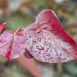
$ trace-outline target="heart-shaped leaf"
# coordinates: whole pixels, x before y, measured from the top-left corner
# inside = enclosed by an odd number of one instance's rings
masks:
[[[73,39],[65,32],[58,19],[54,12],[51,10],[48,9],[43,11],[36,17],[36,21],[32,24],[26,28],[25,29],[26,46],[26,48],[31,55],[36,59],[43,62],[54,63],[62,62],[66,62],[72,60],[77,59],[77,45]]]
[[[26,39],[24,35],[24,28],[20,27],[14,34],[9,30],[7,30],[1,34],[0,39],[0,52],[7,60],[11,60],[16,58],[23,54],[25,51],[25,47]]]

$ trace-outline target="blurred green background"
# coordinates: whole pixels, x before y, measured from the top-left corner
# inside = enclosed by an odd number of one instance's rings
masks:
[[[0,0],[0,23],[7,22],[7,23],[4,30],[6,29],[10,29],[14,32],[16,31],[19,26],[27,27],[29,25],[36,20],[35,19],[35,18],[39,12],[45,9],[52,9],[57,15],[63,27],[64,27],[68,34],[69,33],[75,40],[76,42],[77,40],[77,0]],[[6,61],[0,54],[0,77],[32,77],[32,76],[27,70],[22,67],[15,61],[7,62],[9,61]],[[65,63],[59,65],[57,64],[53,64],[53,77],[77,77],[77,61],[73,61]]]

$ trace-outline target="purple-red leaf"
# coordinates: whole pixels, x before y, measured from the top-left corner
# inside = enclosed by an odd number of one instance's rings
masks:
[[[24,35],[24,28],[21,27],[13,34],[11,31],[7,30],[1,34],[0,39],[0,52],[7,60],[11,60],[16,58],[22,55],[25,51],[25,47],[26,39]]]
[[[0,24],[0,34],[3,29],[6,23],[2,23],[4,24]]]
[[[9,30],[7,30],[3,32],[0,37],[0,51],[1,55],[3,55],[6,59],[10,59],[10,54],[12,46],[13,37],[13,33]]]
[[[31,55],[36,59],[43,62],[54,63],[62,62],[66,62],[72,60],[77,59],[77,45],[73,39],[65,32],[60,23],[57,17],[53,11],[48,9],[43,11],[36,17],[36,21],[32,24],[26,28],[25,29],[26,46],[26,48]]]
[[[24,32],[24,28],[20,27],[14,34],[13,45],[12,43],[12,48],[10,56],[12,57],[12,59],[18,58],[20,56],[25,52],[25,48],[26,40]]]

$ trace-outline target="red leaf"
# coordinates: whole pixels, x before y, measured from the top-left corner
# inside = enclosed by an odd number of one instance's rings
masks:
[[[34,57],[29,53],[30,52],[26,50],[24,53],[24,56],[29,59]]]
[[[36,17],[36,21],[32,24],[26,28],[25,27],[26,42],[26,48],[31,55],[36,59],[43,62],[54,63],[62,62],[66,62],[72,60],[77,59],[77,45],[73,39],[65,32],[60,23],[57,17],[53,11],[48,9],[43,11]]]
[[[0,50],[1,56],[2,54],[5,58],[9,59],[10,57],[11,48],[12,46],[13,34],[10,30],[7,30],[1,34],[0,39]]]
[[[0,37],[0,52],[7,60],[11,60],[16,58],[23,54],[25,51],[25,47],[26,39],[24,35],[24,28],[20,27],[14,34],[10,31],[8,30],[2,33]]]
[[[0,33],[2,31],[6,23],[2,23],[4,24],[0,24]]]
[[[14,59],[20,57],[25,51],[26,37],[25,39],[24,29],[25,28],[21,27],[15,32],[17,33],[14,33],[14,37],[13,41],[12,48],[10,56]]]

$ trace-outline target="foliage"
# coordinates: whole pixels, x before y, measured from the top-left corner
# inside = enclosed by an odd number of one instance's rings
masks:
[[[22,7],[21,9],[18,8],[16,12],[12,13],[10,17],[9,16],[7,20],[7,24],[6,28],[9,29],[13,29],[11,30],[16,31],[16,29],[20,26],[26,27],[27,25],[31,24],[35,17],[38,13],[39,12],[44,9],[50,9],[54,10],[54,11],[57,15],[63,25],[63,27],[67,30],[68,34],[69,32],[71,36],[72,34],[72,32],[74,36],[74,33],[70,30],[70,27],[67,28],[66,23],[67,25],[68,21],[76,19],[75,18],[75,11],[77,10],[77,6],[73,4],[76,3],[77,3],[77,1],[75,0],[64,0],[60,3],[56,3],[55,0],[33,0],[33,2],[29,0],[31,2],[28,2],[28,5],[24,4],[26,5],[20,7]],[[70,61],[72,62],[63,63],[61,69],[62,67],[62,77],[77,77],[77,61]],[[5,73],[6,71],[8,75],[8,73],[12,74],[10,73],[17,70],[16,68],[15,70],[15,66],[12,67],[14,67],[13,70],[13,71],[9,68],[6,67],[8,69],[5,69]],[[58,74],[58,70],[56,69],[53,74],[53,77],[59,77]],[[3,59],[3,61],[0,60],[0,61],[3,65],[4,68],[5,66],[5,65],[7,62],[7,61]],[[23,12],[22,14],[22,9],[24,7],[28,9],[29,14],[24,11]],[[20,76],[17,76],[20,77],[26,77],[24,76],[23,76],[18,73]],[[16,74],[12,76],[15,77],[16,77],[17,73]],[[0,74],[0,77],[5,77],[3,76],[1,76]],[[70,7],[73,6],[73,9]],[[57,68],[57,64],[55,64],[56,66]],[[54,67],[53,67],[54,69],[56,68]],[[5,76],[7,77],[9,77],[9,76]],[[13,77],[11,76],[10,76],[11,77]]]

